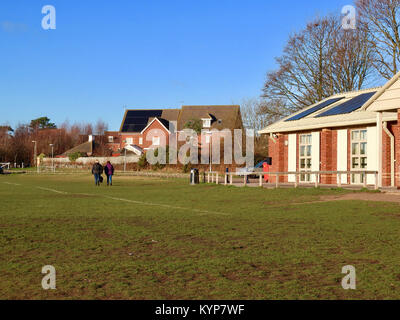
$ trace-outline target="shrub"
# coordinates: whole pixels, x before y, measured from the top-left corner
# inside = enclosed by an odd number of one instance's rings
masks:
[[[76,153],[69,154],[69,156],[68,156],[70,161],[73,162],[74,162],[83,155],[79,152],[74,152]]]
[[[146,155],[144,152],[139,159],[138,164],[139,169],[143,169],[147,167],[148,165],[147,158],[146,160]]]

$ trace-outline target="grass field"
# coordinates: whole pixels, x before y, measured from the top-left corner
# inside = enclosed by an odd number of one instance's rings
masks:
[[[211,185],[189,186],[186,180],[167,180],[116,176],[113,188],[95,187],[89,175],[32,176],[22,175],[0,176],[0,299],[396,299],[400,298],[400,204],[359,201],[320,201],[321,197],[349,192],[343,190],[295,189],[264,190],[257,188],[240,188]],[[347,292],[341,288],[342,268],[346,265],[354,265],[357,271],[357,290]],[[43,265],[54,265],[57,273],[57,289],[45,291],[41,286]]]

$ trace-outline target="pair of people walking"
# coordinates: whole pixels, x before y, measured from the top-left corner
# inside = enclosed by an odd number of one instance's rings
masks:
[[[95,183],[96,186],[100,186],[100,182],[101,184],[103,180],[102,176],[103,170],[107,178],[107,186],[112,186],[112,177],[114,174],[114,168],[110,162],[111,161],[107,161],[107,163],[104,167],[100,164],[98,160],[96,160],[96,161],[92,168],[92,174],[94,175]]]

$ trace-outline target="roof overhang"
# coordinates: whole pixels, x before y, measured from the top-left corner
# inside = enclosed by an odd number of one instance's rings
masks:
[[[328,128],[334,128],[347,127],[361,125],[376,124],[376,113],[368,112],[371,116],[363,119],[361,118],[356,119],[355,113],[351,113],[352,117],[347,117],[349,118],[345,120],[343,116],[334,117],[336,116],[328,117],[330,121],[318,123],[308,123],[300,124],[296,126],[285,126],[284,122],[280,122],[274,125],[272,125],[262,130],[258,131],[259,134],[283,133],[292,132],[297,132],[302,131],[323,129]],[[383,115],[383,121],[397,121],[397,113],[393,113],[385,112]],[[366,114],[363,111],[362,114]],[[279,126],[280,123],[283,126]]]

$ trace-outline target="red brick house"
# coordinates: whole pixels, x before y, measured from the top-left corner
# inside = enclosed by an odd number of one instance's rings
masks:
[[[127,146],[132,146],[138,149],[145,151],[151,148],[163,147],[170,144],[169,137],[172,135],[176,136],[185,126],[188,121],[196,119],[202,121],[203,125],[203,129],[216,129],[220,130],[225,129],[241,129],[243,126],[240,111],[240,106],[182,106],[182,109],[154,109],[148,110],[138,109],[126,110],[124,116],[119,132],[110,132],[106,133],[110,148],[121,151]]]
[[[382,87],[373,89],[337,94],[302,110],[263,129],[260,133],[269,135],[269,154],[272,158],[272,172],[301,172],[300,183],[311,183],[315,182],[316,177],[306,173],[320,171],[378,171],[378,186],[400,187],[400,72]],[[359,174],[350,174],[341,176],[341,184],[363,184],[365,177]],[[339,177],[335,175],[321,175],[321,184],[337,184]],[[287,175],[280,177],[280,182],[295,182],[295,175]],[[375,184],[375,175],[367,175],[367,184]]]

